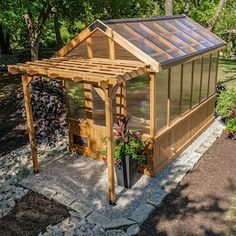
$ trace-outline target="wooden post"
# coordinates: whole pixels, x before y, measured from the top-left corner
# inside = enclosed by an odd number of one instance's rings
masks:
[[[109,41],[109,57],[111,60],[115,60],[115,43],[113,39],[109,38],[108,41],[109,39],[108,43]]]
[[[93,58],[93,54],[92,43],[92,38],[90,37],[86,39],[87,54],[87,55],[89,59]]]
[[[211,73],[212,59],[212,54],[210,54],[209,60],[209,64],[208,79],[208,83],[207,87],[208,85],[207,90],[207,99],[209,96],[210,87],[211,79]]]
[[[156,99],[156,91],[155,87],[156,81],[155,83],[156,77],[156,73],[152,72],[151,71],[149,75],[150,85],[150,135],[152,139],[154,139],[156,131],[156,119],[155,115]]]
[[[217,58],[216,69],[215,82],[215,93],[216,91],[216,87],[218,78],[218,74],[219,60],[219,50],[217,53]]]
[[[167,107],[167,127],[171,126],[170,125],[170,117],[171,109],[170,111],[171,107],[171,96],[170,98],[171,94],[171,69],[168,69],[168,92]]]
[[[181,74],[180,89],[180,93],[179,108],[179,115],[181,115],[182,109],[182,104],[183,90],[183,80],[184,66],[185,65],[181,64]]]
[[[204,57],[202,57],[201,64],[201,70],[200,79],[200,83],[199,98],[199,104],[201,102],[202,88],[203,73],[204,59]]]
[[[29,85],[32,78],[32,77],[25,75],[27,76],[22,75],[23,90],[25,103],[26,112],[27,122],[29,137],[30,144],[31,148],[33,164],[34,172],[36,175],[39,171],[38,162],[36,144],[35,137],[35,133],[33,119],[32,111],[30,103],[30,94]]]
[[[190,111],[192,108],[192,104],[193,100],[192,102],[193,97],[193,93],[194,83],[194,71],[195,61],[192,61],[192,66],[191,81],[191,86],[190,101]]]
[[[115,196],[115,186],[114,169],[113,144],[113,122],[112,103],[112,87],[110,86],[106,89],[105,90],[105,109],[106,119],[107,139],[107,155],[108,175],[108,193],[109,203],[112,205],[114,205],[116,201]]]

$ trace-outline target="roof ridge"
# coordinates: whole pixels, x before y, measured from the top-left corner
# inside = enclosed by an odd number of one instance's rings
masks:
[[[119,23],[134,22],[149,21],[162,20],[171,19],[186,18],[186,15],[182,14],[183,15],[179,15],[163,16],[150,17],[138,18],[126,18],[116,19],[100,20],[105,24],[110,24]]]

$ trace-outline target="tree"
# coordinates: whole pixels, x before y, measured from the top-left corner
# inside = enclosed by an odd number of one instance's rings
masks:
[[[211,30],[215,27],[216,24],[220,17],[222,11],[227,1],[228,0],[220,0],[216,11],[212,19],[209,24],[208,29]]]
[[[165,3],[165,15],[173,15],[173,0],[166,0]]]
[[[32,61],[38,59],[39,46],[39,42],[42,32],[44,26],[46,21],[49,17],[51,12],[52,12],[52,6],[50,2],[48,0],[44,3],[40,3],[36,4],[34,8],[32,6],[27,0],[26,11],[24,15],[24,18],[28,29],[30,42],[31,50],[31,57]]]

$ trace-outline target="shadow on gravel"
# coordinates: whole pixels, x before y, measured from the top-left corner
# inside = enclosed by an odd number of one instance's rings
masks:
[[[21,109],[23,101],[22,92],[21,80],[20,80],[19,76],[12,76],[8,77],[0,77],[0,141],[1,145],[0,146],[0,155],[6,154],[26,144],[27,142],[27,134],[25,122],[22,116]]]

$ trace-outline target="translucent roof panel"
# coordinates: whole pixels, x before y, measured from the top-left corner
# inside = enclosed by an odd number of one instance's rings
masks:
[[[128,41],[161,64],[162,67],[168,66],[172,64],[176,64],[181,61],[185,61],[203,53],[217,49],[225,45],[224,41],[191,19],[183,15],[178,16],[168,16],[148,18],[134,18],[111,20],[102,21]]]

